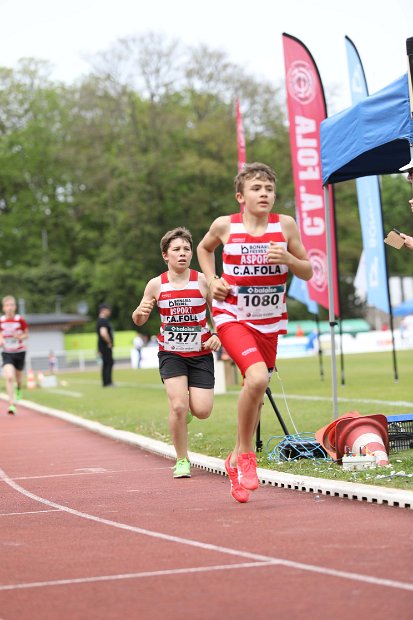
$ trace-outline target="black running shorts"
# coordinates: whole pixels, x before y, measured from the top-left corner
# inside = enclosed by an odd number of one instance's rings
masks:
[[[2,354],[3,366],[7,364],[13,365],[16,370],[21,371],[24,369],[26,351],[21,351],[19,352],[11,353],[7,352],[3,352]]]
[[[195,387],[207,389],[214,389],[214,362],[212,353],[208,354],[190,357],[186,357],[161,350],[158,354],[160,375],[163,381],[169,378],[181,376],[187,376],[188,380],[188,387]]]

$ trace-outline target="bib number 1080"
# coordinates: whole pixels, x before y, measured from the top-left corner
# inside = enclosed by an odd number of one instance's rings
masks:
[[[238,293],[237,316],[239,320],[262,319],[273,318],[281,315],[283,310],[284,286],[280,285],[279,286],[253,287],[239,287]]]
[[[280,299],[280,295],[277,293],[270,295],[267,294],[263,295],[254,295],[250,296],[248,295],[244,297],[245,303],[245,307],[247,308],[251,306],[256,308],[261,305],[262,306],[268,306],[270,305],[275,306],[279,303]]]

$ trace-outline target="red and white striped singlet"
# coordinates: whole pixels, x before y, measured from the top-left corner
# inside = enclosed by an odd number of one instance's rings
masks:
[[[168,272],[161,273],[161,285],[159,298],[157,302],[161,320],[161,327],[158,337],[159,351],[169,351],[186,357],[210,354],[209,350],[202,350],[202,344],[212,336],[207,324],[206,315],[207,303],[201,292],[198,281],[199,273],[191,268],[188,284],[182,289],[176,289],[169,283]]]
[[[217,327],[229,322],[237,321],[248,325],[259,332],[266,334],[272,333],[283,334],[287,333],[286,285],[288,274],[288,267],[284,265],[273,265],[268,263],[267,252],[270,241],[277,242],[287,248],[287,242],[283,234],[278,214],[274,213],[269,214],[267,229],[263,235],[259,236],[250,235],[244,226],[241,213],[231,214],[230,235],[223,248],[223,278],[233,287],[224,302],[213,300],[212,306],[214,322]]]
[[[3,335],[3,351],[9,353],[15,353],[22,352],[27,350],[26,341],[19,340],[16,336],[17,334],[27,330],[28,326],[26,320],[21,315],[17,314],[12,318],[8,318],[4,315],[0,317],[0,330]]]

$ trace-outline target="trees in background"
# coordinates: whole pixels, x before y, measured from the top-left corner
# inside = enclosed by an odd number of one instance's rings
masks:
[[[113,318],[116,328],[130,329],[130,314],[141,297],[146,280],[164,270],[158,242],[166,230],[182,224],[189,227],[197,244],[214,217],[237,210],[232,183],[237,169],[234,109],[235,96],[243,103],[248,161],[266,161],[278,171],[277,209],[294,214],[294,194],[283,92],[247,73],[229,61],[225,54],[203,47],[189,49],[153,33],[142,37],[128,37],[93,59],[93,69],[89,75],[71,86],[51,82],[47,64],[31,59],[22,60],[15,70],[0,67],[0,277],[2,294],[11,293],[26,300],[27,312],[52,312],[59,297],[63,311],[75,312],[78,301],[87,300],[92,318],[100,301],[107,300],[114,306]],[[337,185],[336,200],[341,277],[354,276],[362,247],[354,182]],[[409,231],[408,186],[399,176],[383,178],[383,203],[389,226]],[[401,253],[390,255],[391,268],[399,274],[408,273],[408,265]],[[156,331],[157,318],[147,328]]]

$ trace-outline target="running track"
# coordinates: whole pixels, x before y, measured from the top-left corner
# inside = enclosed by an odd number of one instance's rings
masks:
[[[0,620],[133,620],[279,619],[339,620],[357,617],[405,620],[413,618],[413,534],[411,510],[326,497],[265,486],[257,490],[248,504],[239,505],[230,498],[228,479],[194,468],[192,479],[172,480],[171,461],[20,406],[16,417],[7,416],[5,402],[0,402]]]

